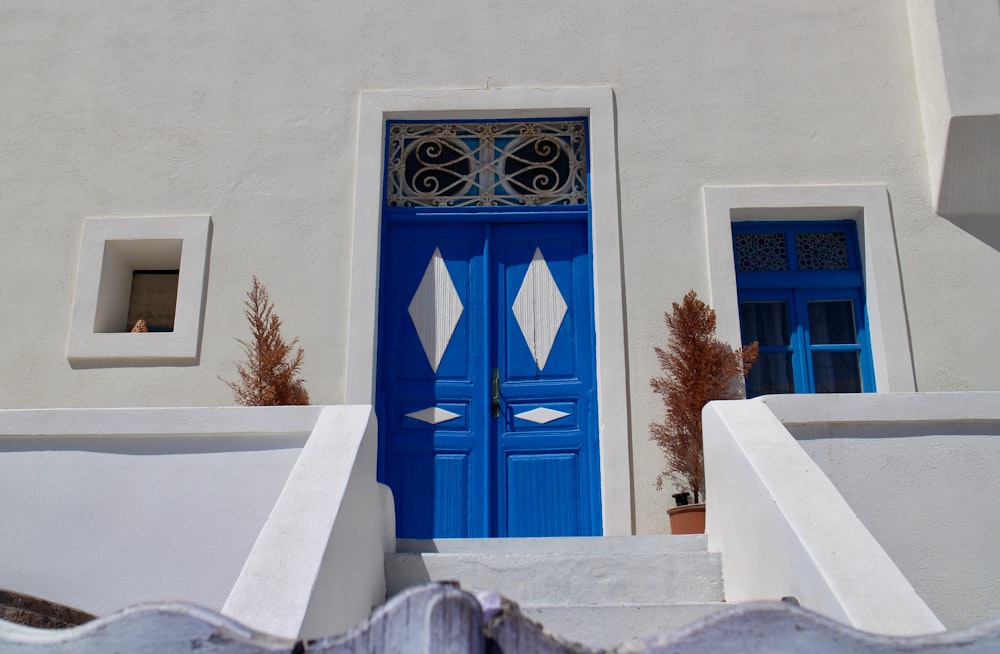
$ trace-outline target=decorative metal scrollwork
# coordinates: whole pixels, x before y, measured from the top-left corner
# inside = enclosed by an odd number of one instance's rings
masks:
[[[587,201],[586,121],[576,119],[521,122],[390,123],[388,131],[389,146],[386,205],[396,207],[528,206],[533,205],[585,205]]]

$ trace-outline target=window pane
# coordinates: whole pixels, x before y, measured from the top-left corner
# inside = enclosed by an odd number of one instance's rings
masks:
[[[792,364],[792,352],[761,352],[757,360],[752,367],[746,381],[747,397],[754,397],[767,394],[790,393],[795,393],[794,378]]]
[[[795,242],[797,266],[799,270],[849,270],[849,263],[846,236],[845,232],[812,232],[808,233],[795,233]]]
[[[862,392],[859,357],[858,351],[842,352],[818,351],[813,353],[813,362],[816,393],[845,393]]]
[[[132,282],[125,331],[131,331],[139,319],[143,319],[149,332],[172,332],[176,310],[179,274],[179,270],[137,270],[132,272]]]
[[[755,233],[744,233],[734,235],[734,249],[737,271],[744,272],[783,271],[788,269],[786,241],[784,233],[759,234]]]
[[[740,307],[740,318],[742,338],[745,344],[756,341],[762,346],[783,346],[789,344],[789,331],[787,302],[741,302]]]
[[[856,344],[857,340],[853,304],[852,300],[838,300],[834,301],[808,301],[810,337],[811,344]]]

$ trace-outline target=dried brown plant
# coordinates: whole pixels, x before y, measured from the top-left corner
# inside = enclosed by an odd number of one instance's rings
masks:
[[[299,376],[304,352],[301,347],[296,348],[298,338],[286,343],[280,333],[281,320],[274,312],[274,307],[265,288],[254,275],[251,289],[247,292],[244,313],[250,325],[251,340],[236,339],[247,356],[246,363],[237,364],[238,381],[229,381],[219,377],[233,390],[236,403],[247,406],[308,405],[309,396]]]
[[[650,383],[655,393],[661,395],[666,411],[665,421],[650,424],[651,438],[665,454],[667,464],[656,480],[657,490],[661,490],[667,478],[680,484],[682,489],[691,493],[696,504],[703,497],[705,488],[702,431],[702,408],[710,401],[720,399],[739,399],[742,395],[742,384],[738,383],[740,376],[745,378],[758,355],[758,346],[756,342],[734,351],[730,346],[716,338],[716,315],[713,309],[700,300],[692,289],[679,303],[672,303],[672,312],[665,314],[665,322],[669,332],[667,348],[654,347],[663,376],[651,378]]]

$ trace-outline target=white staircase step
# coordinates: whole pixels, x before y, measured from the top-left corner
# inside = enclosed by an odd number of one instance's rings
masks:
[[[400,553],[520,553],[524,552],[547,553],[631,553],[704,552],[708,549],[706,535],[679,535],[673,536],[651,535],[633,536],[553,538],[488,538],[466,539],[397,539],[396,551]]]
[[[692,623],[725,607],[720,556],[708,552],[705,535],[688,536],[631,536],[625,537],[397,540],[397,553],[385,556],[387,590],[389,597],[409,587],[432,581],[456,581],[468,592],[494,591],[518,604],[525,616],[542,624],[546,630],[568,640],[604,648],[667,632]]]
[[[522,613],[527,617],[543,625],[546,630],[565,639],[595,647],[608,648],[627,642],[670,632],[699,620],[725,608],[726,604],[722,602],[705,603],[686,603],[663,605],[603,606],[520,606]]]
[[[468,591],[494,590],[523,606],[626,605],[715,602],[723,600],[721,564],[718,554],[700,551],[605,553],[529,552],[421,553],[402,552],[386,556],[387,595],[391,596],[406,588],[430,581],[456,580]]]

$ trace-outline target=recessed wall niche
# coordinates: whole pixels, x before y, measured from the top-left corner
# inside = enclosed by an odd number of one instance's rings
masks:
[[[142,318],[149,324],[154,317],[148,314],[155,309],[158,326],[169,327],[155,331],[172,331],[176,309],[177,287],[183,243],[182,239],[105,240],[100,284],[94,323],[94,333],[111,333],[130,332],[137,319]],[[156,280],[163,273],[174,273],[172,289],[168,280]]]
[[[210,216],[192,217],[118,218],[93,218],[85,220],[67,359],[76,367],[94,365],[189,365],[197,362],[199,347],[211,229]],[[140,317],[148,324],[149,333],[131,333],[132,327]]]

